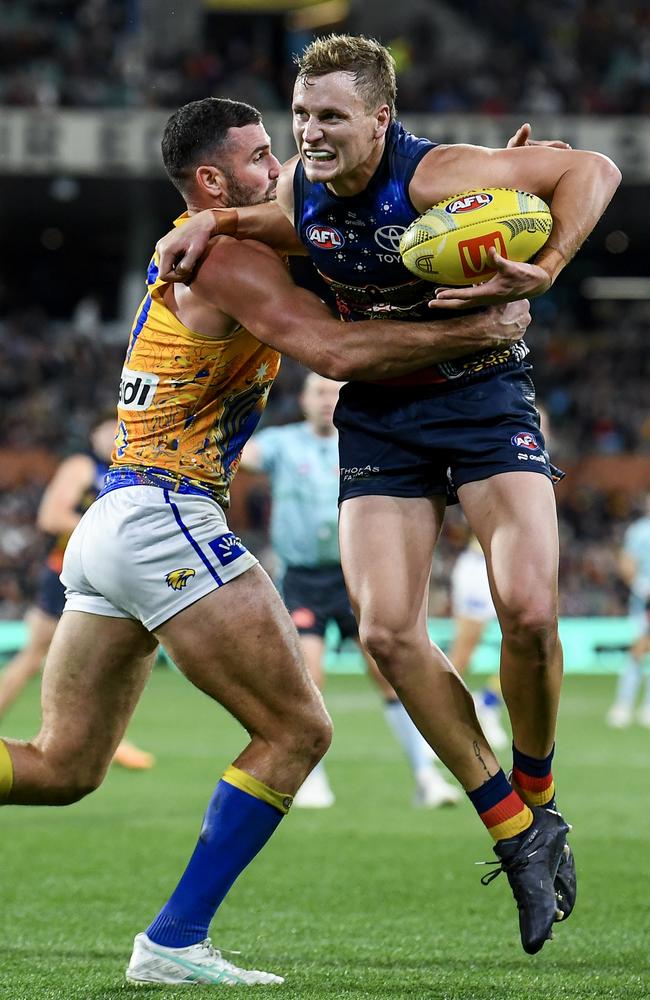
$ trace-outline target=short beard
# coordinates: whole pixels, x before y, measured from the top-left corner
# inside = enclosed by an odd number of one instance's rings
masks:
[[[222,166],[221,170],[224,175],[227,185],[227,203],[225,207],[244,207],[264,203],[273,199],[267,192],[260,197],[256,190],[246,185],[239,183],[233,172],[229,169]]]

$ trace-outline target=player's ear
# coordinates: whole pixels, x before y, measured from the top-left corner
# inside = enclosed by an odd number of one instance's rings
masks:
[[[376,110],[375,115],[377,122],[375,130],[375,138],[381,138],[386,132],[390,124],[390,111],[389,106],[386,104],[381,106]]]
[[[197,189],[200,193],[208,196],[212,199],[217,199],[223,196],[226,192],[226,180],[224,175],[215,165],[200,165],[195,172],[195,178]]]

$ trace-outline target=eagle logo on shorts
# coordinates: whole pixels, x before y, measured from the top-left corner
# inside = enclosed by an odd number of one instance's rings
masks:
[[[196,575],[196,571],[192,568],[179,568],[168,573],[165,578],[168,586],[175,590],[181,590],[185,588],[190,579]]]

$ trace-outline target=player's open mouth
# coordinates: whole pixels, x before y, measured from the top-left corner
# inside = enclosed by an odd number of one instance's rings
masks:
[[[321,162],[330,161],[336,159],[336,154],[326,150],[308,150],[304,149],[303,151],[306,159],[310,160],[312,162]]]

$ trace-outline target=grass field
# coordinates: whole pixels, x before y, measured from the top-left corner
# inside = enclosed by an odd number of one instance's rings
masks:
[[[490,843],[467,803],[454,810],[423,812],[412,809],[410,777],[365,677],[337,677],[331,681],[327,700],[335,722],[335,742],[327,760],[338,803],[323,812],[294,812],[231,892],[211,930],[216,946],[241,950],[240,964],[279,972],[288,979],[277,995],[286,998],[435,998],[439,1000],[593,1000],[598,997],[637,1000],[650,997],[649,906],[650,733],[637,728],[614,733],[601,723],[613,685],[612,678],[566,678],[556,775],[565,812],[575,827],[572,839],[579,865],[580,894],[575,913],[537,957],[525,956],[519,945],[516,910],[504,876],[485,889],[473,860],[491,857]],[[6,808],[1,817],[0,997],[10,1000],[128,1000],[128,996],[174,998],[195,995],[187,989],[127,986],[122,978],[134,934],[145,927],[171,890],[193,846],[204,807],[221,770],[243,744],[242,732],[224,713],[172,672],[157,669],[134,720],[130,734],[159,758],[151,773],[134,774],[112,769],[103,787],[86,801],[63,810]],[[35,684],[3,723],[3,733],[30,736],[37,721],[38,689]]]

